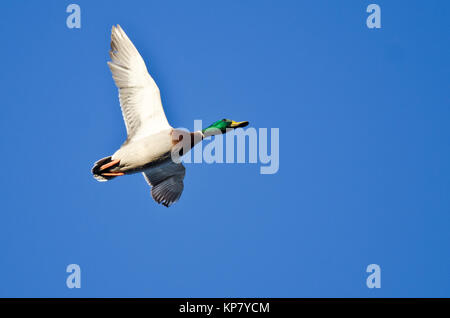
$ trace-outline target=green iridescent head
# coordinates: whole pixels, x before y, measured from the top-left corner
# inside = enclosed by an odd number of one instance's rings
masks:
[[[202,130],[203,135],[206,137],[214,135],[223,134],[227,132],[227,129],[234,129],[247,126],[250,123],[247,121],[238,122],[231,120],[227,119],[223,119],[213,123],[213,124]]]

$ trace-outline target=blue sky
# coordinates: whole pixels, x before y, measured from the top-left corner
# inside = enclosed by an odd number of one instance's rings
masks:
[[[429,297],[450,296],[450,231],[450,177],[449,20],[449,1],[380,1],[382,28],[374,31],[365,26],[367,1],[80,1],[82,29],[66,28],[66,6],[72,2],[56,1],[1,2],[0,10],[2,107],[0,143],[2,154],[0,233],[0,297]],[[275,175],[260,175],[258,164],[188,164],[182,199],[169,209],[154,203],[142,175],[129,176],[106,183],[96,183],[89,172],[94,161],[115,151],[126,137],[116,90],[107,65],[111,25],[120,23],[144,57],[149,70],[160,89],[166,114],[172,126],[192,128],[194,119],[202,119],[206,125],[224,117],[249,121],[253,128],[280,128],[280,169]],[[381,289],[367,289],[365,268],[372,263],[381,265]],[[81,265],[81,289],[66,288],[66,265],[74,263]]]

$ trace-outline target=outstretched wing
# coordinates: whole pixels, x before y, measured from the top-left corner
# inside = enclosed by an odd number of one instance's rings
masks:
[[[131,41],[120,26],[112,26],[111,37],[111,48],[110,53],[111,61],[107,63],[111,70],[114,81],[119,90],[119,96],[122,112],[126,127],[129,140],[152,134],[166,129],[171,128],[164,113],[161,101],[159,89],[147,70],[145,63],[141,56]]]
[[[184,188],[183,180],[185,175],[185,167],[180,163],[175,163],[169,158],[161,163],[145,170],[143,174],[149,185],[152,186],[151,191],[152,198],[158,203],[162,203],[164,206],[168,207],[175,202],[178,201]]]

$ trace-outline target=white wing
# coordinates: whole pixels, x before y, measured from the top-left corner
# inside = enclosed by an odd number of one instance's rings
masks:
[[[112,75],[116,85],[119,89],[119,95],[120,103],[127,131],[128,140],[135,139],[145,136],[167,129],[171,128],[164,113],[161,101],[159,89],[154,81],[148,73],[145,63],[136,48],[120,26],[112,26],[111,37],[111,48],[110,53],[111,61],[107,63],[112,72]]]
[[[182,164],[173,162],[171,158],[169,158],[159,164],[147,169],[143,173],[144,176],[149,185],[152,186],[151,190],[151,194],[153,198],[157,203],[161,203],[167,207],[168,207],[179,199],[184,188],[183,182],[185,174],[185,169]]]

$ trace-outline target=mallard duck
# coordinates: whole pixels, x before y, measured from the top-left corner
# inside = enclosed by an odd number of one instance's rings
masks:
[[[115,83],[118,88],[120,104],[127,132],[127,139],[113,155],[101,159],[94,163],[92,170],[94,178],[99,181],[107,181],[117,177],[141,172],[151,187],[151,195],[156,202],[167,207],[178,201],[184,188],[183,181],[185,174],[185,168],[182,163],[173,159],[171,154],[176,153],[182,155],[206,137],[226,133],[228,130],[248,126],[248,121],[237,122],[227,119],[218,120],[208,127],[200,131],[192,132],[186,135],[185,131],[172,128],[169,124],[162,106],[159,89],[147,70],[145,63],[138,51],[121,27],[117,25],[112,27],[111,36],[111,45],[109,66]]]

